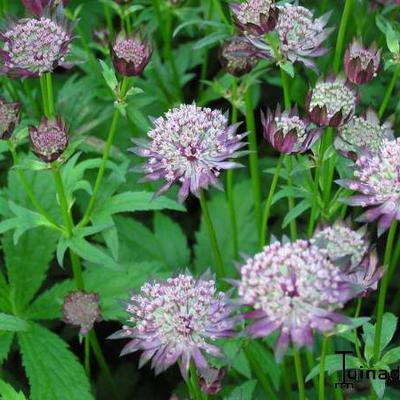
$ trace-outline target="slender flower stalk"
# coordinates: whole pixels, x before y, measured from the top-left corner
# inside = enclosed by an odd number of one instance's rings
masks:
[[[325,400],[325,364],[327,348],[329,337],[324,335],[323,339],[321,352],[320,357],[320,361],[319,382],[319,392],[318,390],[319,396],[319,400]]]
[[[262,216],[261,197],[260,176],[259,172],[258,149],[253,105],[252,92],[251,88],[249,87],[246,92],[245,97],[246,119],[246,126],[249,133],[248,139],[249,143],[249,156],[250,172],[252,185],[254,209],[255,213],[256,224],[260,237],[261,235],[261,220]]]
[[[397,66],[394,72],[391,80],[388,86],[387,86],[383,101],[380,108],[378,114],[380,119],[381,118],[382,118],[386,110],[390,100],[391,96],[396,84],[398,79],[400,76],[400,65],[397,65]]]
[[[292,348],[294,358],[295,366],[296,378],[298,387],[299,399],[300,400],[306,400],[305,393],[304,376],[302,368],[302,363],[300,353],[293,345],[293,350]]]

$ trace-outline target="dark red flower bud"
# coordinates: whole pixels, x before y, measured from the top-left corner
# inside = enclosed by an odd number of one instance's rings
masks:
[[[212,395],[217,394],[221,389],[222,385],[222,381],[225,375],[225,369],[223,368],[219,369],[211,368],[202,373],[199,379],[200,387],[202,392]]]
[[[380,55],[381,51],[374,47],[368,48],[363,47],[363,45],[355,40],[346,50],[344,58],[344,69],[349,80],[356,84],[363,84],[372,80],[377,74],[380,63]]]
[[[29,132],[31,146],[34,153],[45,162],[49,163],[58,159],[64,151],[68,144],[68,137],[65,124],[60,118],[54,119],[48,119],[43,117],[39,126],[37,127],[30,127]]]
[[[0,140],[7,140],[11,137],[15,127],[19,124],[20,120],[20,103],[7,103],[2,99],[0,97]]]
[[[119,35],[116,40],[112,48],[112,60],[116,71],[123,76],[133,76],[140,75],[149,62],[152,52],[151,46],[147,42],[140,39],[139,35],[135,35],[131,37],[126,37],[122,35]]]
[[[22,0],[22,2],[29,11],[30,12],[34,15],[39,17],[43,15],[46,8],[54,7],[59,5],[62,2],[65,7],[69,1],[67,0]]]

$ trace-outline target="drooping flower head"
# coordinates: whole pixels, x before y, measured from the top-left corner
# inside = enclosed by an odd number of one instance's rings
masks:
[[[314,18],[313,12],[304,7],[296,5],[287,4],[278,7],[279,11],[279,15],[278,22],[275,29],[279,38],[279,49],[280,57],[293,63],[297,61],[302,62],[308,68],[317,69],[312,58],[318,57],[326,53],[327,49],[323,47],[323,43],[333,30],[326,27],[330,14],[326,14],[318,18]],[[274,59],[275,55],[269,43],[262,37],[248,38],[264,55],[267,58]]]
[[[45,14],[46,10],[52,8],[50,7],[55,7],[62,3],[64,7],[67,5],[68,1],[69,0],[22,0],[22,2],[25,6],[27,10],[33,14],[35,16],[39,17]]]
[[[366,153],[358,158],[355,164],[354,179],[350,180],[339,180],[338,183],[345,187],[361,193],[342,200],[347,204],[354,206],[368,207],[373,206],[362,215],[358,220],[362,222],[371,222],[379,219],[378,224],[378,234],[380,235],[388,229],[393,220],[400,220],[400,138],[393,140],[384,140],[380,152],[376,154],[370,154]]]
[[[149,62],[151,57],[152,51],[150,44],[140,38],[138,33],[130,37],[119,34],[112,48],[112,61],[117,72],[124,76],[136,76],[141,74]]]
[[[0,97],[0,140],[7,140],[11,137],[15,127],[19,124],[20,120],[20,103],[7,103],[2,99]]]
[[[129,325],[114,334],[110,338],[127,338],[131,339],[122,351],[121,355],[142,350],[140,366],[152,359],[151,365],[157,375],[180,360],[181,375],[186,378],[190,361],[192,358],[198,371],[202,374],[210,368],[204,354],[219,356],[222,352],[212,342],[219,338],[233,336],[237,318],[233,317],[233,307],[228,304],[228,296],[222,292],[217,292],[215,280],[203,277],[196,281],[191,275],[181,274],[174,278],[170,278],[163,282],[145,283],[139,293],[132,296],[126,310],[130,314]]]
[[[246,33],[250,33],[256,35],[262,35],[273,30],[277,24],[278,16],[278,9],[275,4],[275,0],[247,0],[241,3],[235,3],[230,6],[233,14],[234,20],[239,29]]]
[[[349,80],[356,84],[363,84],[372,80],[377,74],[380,63],[380,53],[382,52],[375,47],[367,48],[364,47],[361,42],[354,40],[346,50],[344,58],[344,69]]]
[[[388,120],[381,125],[378,117],[375,111],[369,109],[358,117],[354,117],[345,125],[340,128],[334,143],[337,150],[344,156],[352,159],[356,159],[358,154],[364,154],[366,151],[375,154],[379,152],[382,146],[384,139],[392,140],[394,139],[392,122]]]
[[[80,334],[84,336],[88,334],[93,327],[95,322],[100,322],[101,320],[99,304],[99,296],[95,293],[87,293],[80,291],[76,291],[70,293],[65,297],[63,307],[64,321],[69,324],[80,327]]]
[[[29,134],[32,151],[45,162],[49,163],[58,159],[67,147],[68,143],[68,136],[66,126],[62,119],[58,118],[50,119],[43,117],[39,126],[37,127],[30,127]]]
[[[219,57],[221,64],[226,71],[232,75],[237,76],[241,76],[247,73],[256,65],[259,60],[257,56],[257,49],[253,46],[243,37],[233,37],[221,46]]]
[[[371,291],[377,289],[377,285],[383,273],[383,269],[378,266],[379,261],[375,250],[371,248],[366,233],[366,225],[356,231],[352,229],[344,222],[337,222],[332,226],[328,226],[318,230],[310,241],[313,245],[326,250],[328,254],[328,258],[344,272],[344,277],[358,288],[360,296],[364,297]]]
[[[22,19],[18,21],[6,32],[2,32],[0,36],[3,46],[0,50],[0,72],[14,78],[27,77],[37,77],[47,72],[51,72],[58,66],[64,63],[66,55],[69,53],[72,36],[65,21],[59,12],[54,18],[48,17]]]
[[[321,129],[312,129],[308,121],[304,120],[299,117],[297,107],[283,112],[282,113],[279,105],[274,113],[268,109],[265,116],[262,112],[261,117],[263,128],[263,133],[266,140],[278,151],[284,153],[303,153],[312,147],[316,140],[321,136]]]
[[[357,96],[353,87],[342,77],[335,77],[331,76],[326,80],[319,80],[314,88],[308,93],[306,100],[306,105],[311,121],[320,126],[325,126],[338,127],[348,122],[354,114],[357,100]]]
[[[160,189],[159,193],[166,191],[176,182],[180,182],[181,186],[178,196],[181,202],[191,193],[198,195],[200,191],[211,185],[218,187],[218,178],[221,170],[234,168],[240,165],[228,159],[240,156],[237,150],[246,145],[241,140],[245,135],[236,135],[236,130],[239,124],[229,126],[228,117],[218,110],[213,110],[209,108],[203,108],[193,105],[181,105],[168,111],[165,115],[154,120],[154,127],[148,134],[150,142],[146,144],[138,142],[139,147],[132,149],[139,155],[149,159],[141,169],[145,174],[144,180],[155,181],[163,178],[168,182]]]
[[[241,280],[239,284],[239,295],[244,305],[251,306],[254,310],[245,314],[248,318],[255,319],[254,323],[248,327],[248,333],[254,337],[265,337],[276,331],[280,332],[276,348],[276,355],[279,360],[288,347],[290,340],[299,347],[304,346],[311,346],[313,342],[313,329],[322,332],[328,332],[334,330],[336,323],[346,320],[334,311],[342,308],[344,303],[354,295],[353,286],[346,281],[340,269],[328,259],[326,250],[322,250],[306,241],[299,240],[292,243],[284,243],[277,242],[265,247],[263,251],[248,259],[241,269]]]

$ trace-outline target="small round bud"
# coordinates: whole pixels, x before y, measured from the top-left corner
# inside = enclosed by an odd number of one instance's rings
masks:
[[[140,75],[149,62],[152,52],[150,44],[140,39],[138,35],[131,37],[125,37],[119,34],[112,48],[112,60],[116,71],[123,76],[133,76]]]
[[[92,328],[95,322],[100,322],[101,320],[99,304],[99,295],[95,293],[87,293],[79,291],[75,291],[70,293],[65,297],[63,307],[64,321],[68,324],[80,327],[80,335],[87,335]]]
[[[68,137],[65,124],[60,118],[54,119],[48,119],[43,117],[39,126],[37,127],[30,127],[29,134],[32,150],[39,158],[48,163],[52,162],[58,159],[67,147],[68,143]]]

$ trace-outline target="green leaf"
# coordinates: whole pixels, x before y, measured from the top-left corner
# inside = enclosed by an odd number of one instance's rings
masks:
[[[91,400],[94,398],[91,394],[90,385],[84,370],[73,353],[69,350],[67,345],[60,337],[41,326],[32,322],[30,331],[18,333],[18,340],[22,356],[23,364],[30,383],[31,391],[31,400]]]
[[[44,228],[39,228],[25,233],[19,240],[16,246],[13,241],[12,236],[9,232],[4,236],[2,241],[9,283],[12,294],[14,297],[15,306],[18,311],[23,311],[27,305],[34,296],[44,280],[56,247],[57,234],[52,230]]]
[[[113,68],[109,67],[106,63],[101,60],[99,60],[100,66],[101,64],[102,74],[107,84],[114,94],[116,90],[118,85],[118,81],[114,71]]]
[[[289,62],[290,61],[286,61],[280,64],[280,68],[286,72],[291,78],[294,78],[295,74],[295,72],[294,68],[293,63]]]
[[[242,384],[234,389],[229,396],[225,397],[224,396],[224,400],[246,400],[253,399],[253,394],[255,390],[257,382],[256,380],[251,380]]]
[[[13,332],[0,332],[0,363],[2,363],[6,360],[8,355],[11,348],[12,342],[13,342],[14,334]]]
[[[371,377],[370,381],[373,388],[379,399],[382,399],[384,395],[385,389],[385,380],[379,379],[372,379]]]
[[[22,391],[18,392],[9,384],[2,380],[0,380],[0,390],[1,400],[27,400]]]
[[[325,371],[330,375],[337,371],[342,371],[342,362],[343,356],[340,354],[336,354],[334,355],[330,355],[326,356],[325,361]],[[360,362],[357,357],[346,355],[346,369],[360,369]],[[310,380],[319,374],[320,370],[320,364],[318,363],[309,373],[306,378],[306,382]]]
[[[242,349],[243,340],[237,339],[232,339],[225,342],[223,346],[223,351],[226,356],[228,364],[234,369],[242,375],[249,379],[252,377],[250,366],[248,361]]]
[[[370,319],[371,318],[365,317],[362,317],[358,318],[352,318],[348,324],[338,324],[336,328],[336,332],[337,334],[341,334],[355,329],[362,326],[367,323]]]
[[[400,49],[399,42],[396,32],[392,28],[391,24],[387,24],[386,36],[386,40],[388,48],[391,53],[398,54]]]
[[[306,199],[304,199],[295,206],[292,210],[287,213],[284,219],[282,224],[282,228],[285,228],[292,221],[296,218],[298,217],[309,208],[310,208],[310,201]]]
[[[119,300],[126,300],[132,290],[136,290],[153,274],[157,274],[157,276],[162,276],[162,264],[153,262],[146,262],[142,263],[134,263],[122,269],[111,274],[108,270],[96,268],[84,272],[83,277],[86,284],[86,291],[99,293],[102,318],[106,320],[122,320],[126,319],[126,313],[123,306],[119,302]],[[60,319],[62,315],[62,305],[65,297],[68,292],[75,289],[75,283],[71,280],[66,280],[61,283],[55,285],[40,295],[32,304],[27,313],[29,318],[37,320],[47,320]]]
[[[387,364],[391,364],[396,362],[400,360],[400,347],[396,347],[392,349],[391,349],[385,353],[383,357],[382,358],[382,362],[386,363]]]
[[[23,331],[27,330],[29,326],[27,322],[22,319],[12,315],[3,313],[0,313],[0,331],[8,331],[12,332]]]
[[[160,213],[156,213],[154,220],[154,234],[159,243],[159,251],[163,254],[162,256],[168,265],[178,267],[188,267],[190,260],[190,252],[186,237],[178,224],[174,222],[168,217]]]
[[[112,215],[118,213],[127,212],[144,211],[155,210],[170,209],[180,211],[185,211],[184,207],[176,202],[166,197],[162,196],[154,198],[152,193],[146,192],[125,192],[116,195],[97,207],[94,214],[99,214]]]

